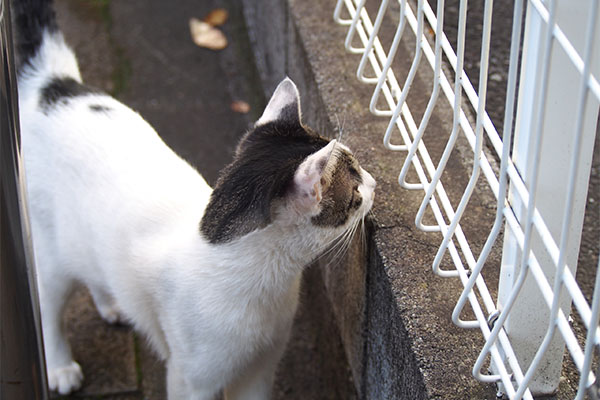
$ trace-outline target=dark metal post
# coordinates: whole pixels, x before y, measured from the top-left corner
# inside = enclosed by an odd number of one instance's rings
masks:
[[[42,339],[36,280],[25,196],[25,192],[20,143],[17,94],[10,24],[9,0],[0,0],[0,399],[13,400],[48,399],[48,395]]]

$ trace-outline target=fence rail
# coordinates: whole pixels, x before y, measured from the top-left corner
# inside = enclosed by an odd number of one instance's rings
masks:
[[[477,91],[464,70],[468,5],[466,0],[452,2],[458,9],[455,45],[451,44],[444,29],[445,0],[438,0],[434,8],[425,0],[397,0],[398,14],[392,12],[389,0],[367,5],[365,0],[339,0],[334,10],[334,21],[349,28],[344,45],[348,52],[361,55],[356,75],[360,81],[375,86],[369,105],[372,114],[390,119],[382,141],[388,150],[407,152],[398,180],[401,187],[425,192],[415,220],[418,229],[430,232],[441,232],[443,238],[433,262],[433,272],[444,277],[459,277],[464,287],[452,315],[453,322],[462,328],[480,328],[485,342],[473,368],[473,375],[482,382],[497,382],[500,392],[512,399],[531,399],[533,395],[556,392],[559,382],[565,344],[580,376],[576,399],[597,393],[596,375],[592,371],[595,348],[600,345],[599,313],[600,309],[600,265],[584,266],[594,271],[595,283],[590,303],[576,281],[576,269],[600,104],[600,18],[598,0],[564,2],[535,0],[514,2],[504,113],[501,138],[486,110],[490,60],[495,51],[491,44],[494,1],[486,0],[483,10]],[[482,250],[476,253],[460,225],[479,180],[484,180],[496,200],[495,218]],[[467,185],[457,206],[453,206],[441,180],[460,134],[472,149],[473,162]],[[445,102],[452,108],[452,129],[436,166],[423,139],[438,103]],[[425,69],[434,76],[427,105],[419,121],[415,120],[408,99],[416,76]],[[482,274],[493,246],[502,246],[502,263],[499,284],[491,293]],[[397,67],[398,48],[414,47],[411,64],[403,82],[399,82]],[[571,304],[578,315],[586,337],[578,339],[570,318]],[[380,37],[382,26],[395,24],[395,32],[388,46]],[[455,264],[453,269],[440,268],[446,252]],[[468,320],[460,318],[467,303],[476,318]],[[435,222],[426,224],[423,219],[427,210],[432,212]],[[416,173],[419,181],[407,182],[410,169]],[[490,373],[481,372],[488,359]],[[543,310],[532,320],[531,310]],[[407,36],[407,25],[413,32]]]
[[[16,75],[14,64],[11,32],[10,5],[8,0],[0,0],[0,339],[0,399],[24,399],[45,400],[49,398],[41,332],[41,324],[37,288],[35,277],[28,219],[20,144]]]

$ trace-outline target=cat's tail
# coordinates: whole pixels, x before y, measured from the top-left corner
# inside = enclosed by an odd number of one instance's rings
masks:
[[[62,34],[59,30],[53,5],[53,0],[13,0],[11,4],[17,64],[19,76],[28,75],[67,76],[80,80],[80,74],[74,54],[65,43]]]

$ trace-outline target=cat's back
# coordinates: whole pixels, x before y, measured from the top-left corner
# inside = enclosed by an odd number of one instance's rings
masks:
[[[58,210],[63,209],[76,217],[78,213],[89,222],[96,215],[100,223],[108,217],[115,223],[121,221],[131,226],[143,221],[172,217],[170,213],[181,213],[188,205],[201,209],[208,200],[211,189],[197,172],[169,148],[146,121],[130,109],[109,96],[96,91],[70,78],[48,78],[33,99],[25,97],[21,105],[22,138],[30,191],[34,202],[39,196],[53,202],[42,202]]]
[[[187,219],[200,219],[212,190],[198,173],[167,146],[153,129],[140,115],[111,97],[82,83],[73,53],[65,44],[59,32],[46,34],[36,55],[22,66],[19,77],[19,101],[23,149],[32,222],[35,230],[47,232],[44,236],[54,238],[53,247],[68,249],[72,243],[86,243],[83,252],[98,251],[114,247],[117,242],[131,242],[159,229],[167,230]]]

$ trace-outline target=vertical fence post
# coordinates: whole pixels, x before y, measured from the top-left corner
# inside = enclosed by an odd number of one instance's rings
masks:
[[[10,27],[10,16],[8,0],[0,0],[0,399],[48,399],[36,283],[30,239],[25,198],[25,190],[19,141],[17,97]]]
[[[523,47],[523,62],[521,72],[513,152],[513,161],[526,185],[530,196],[535,196],[535,206],[543,217],[555,242],[560,242],[566,197],[565,189],[574,152],[573,145],[581,76],[563,49],[558,45],[550,46],[550,54],[547,58],[544,44],[551,29],[530,2],[528,6]],[[549,326],[549,309],[535,280],[530,273],[508,318],[505,327],[521,366],[528,368]],[[591,98],[587,103],[583,116],[583,144],[579,159],[579,173],[576,179],[571,223],[567,228],[568,244],[565,262],[575,276],[584,213],[598,117],[598,101]],[[561,335],[556,334],[530,385],[533,395],[553,394],[558,388],[565,345]],[[589,1],[574,0],[569,2],[556,2],[556,20],[579,54],[583,54],[584,39]],[[510,292],[521,267],[522,255],[516,239],[506,226],[498,300],[500,311]],[[539,233],[533,227],[529,247],[536,257],[551,285],[557,268],[551,256],[546,250]],[[511,186],[510,203],[525,232],[527,203]],[[570,314],[571,300],[563,291],[560,306],[566,316]],[[591,71],[599,77],[600,64],[596,62]],[[545,5],[551,7],[553,1],[545,1]],[[541,141],[537,141],[538,130],[541,134]],[[544,66],[545,58],[550,63]]]

